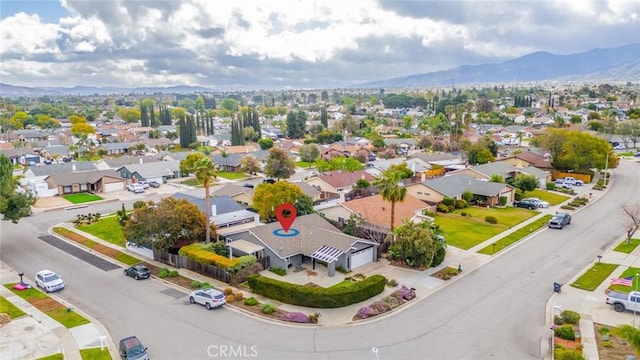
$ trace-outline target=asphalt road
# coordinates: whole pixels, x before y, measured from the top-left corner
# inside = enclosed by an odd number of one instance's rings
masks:
[[[545,230],[502,254],[478,270],[467,273],[441,290],[390,317],[353,326],[333,328],[318,328],[275,325],[251,318],[226,308],[207,312],[202,306],[188,304],[184,296],[156,281],[137,281],[124,277],[122,270],[95,265],[90,258],[79,258],[75,252],[53,246],[40,238],[52,224],[74,218],[77,212],[119,210],[120,203],[105,204],[84,209],[42,213],[23,220],[18,225],[2,222],[1,259],[11,267],[32,277],[37,270],[49,268],[64,275],[68,287],[58,295],[88,312],[109,329],[115,340],[135,333],[148,346],[152,359],[210,359],[241,358],[276,359],[377,359],[371,347],[378,348],[378,359],[542,359],[541,344],[552,335],[545,322],[545,304],[552,293],[554,281],[564,283],[590,263],[624,233],[624,219],[619,204],[634,199],[640,202],[640,166],[636,163],[624,163],[616,170],[615,185],[594,204],[574,214],[572,224],[562,230]]]

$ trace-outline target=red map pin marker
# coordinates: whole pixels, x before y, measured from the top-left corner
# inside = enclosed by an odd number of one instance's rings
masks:
[[[276,212],[276,217],[278,221],[282,227],[285,232],[288,232],[296,218],[297,214],[296,210],[293,204],[289,203],[283,203],[277,207]],[[288,217],[285,217],[283,213],[285,210],[290,213]]]

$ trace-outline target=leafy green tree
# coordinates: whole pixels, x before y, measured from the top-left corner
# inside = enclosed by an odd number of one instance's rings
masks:
[[[287,115],[287,134],[289,138],[295,139],[304,137],[305,132],[306,128],[307,114],[304,110],[299,110],[297,111],[290,111]]]
[[[255,175],[256,173],[260,171],[260,164],[258,160],[253,156],[249,155],[245,156],[243,156],[240,161],[240,167],[241,171],[247,174]]]
[[[517,188],[523,191],[523,193],[527,191],[531,191],[537,188],[539,183],[537,178],[533,175],[525,174],[518,174],[514,179],[512,185]]]
[[[309,196],[305,194],[302,194],[295,202],[295,206],[298,217],[299,216],[315,213],[315,211],[313,207],[313,199]]]
[[[296,205],[296,201],[304,195],[299,187],[295,184],[284,181],[278,181],[273,184],[267,183],[259,184],[255,189],[253,199],[253,207],[257,210],[260,215],[261,219],[267,222],[272,222],[275,218],[275,211],[280,204],[289,203]],[[305,211],[309,210],[305,207],[301,209]],[[298,211],[297,206],[295,211]]]
[[[356,159],[352,158],[348,158],[344,156],[338,156],[328,160],[320,159],[316,161],[315,165],[318,170],[322,172],[336,170],[343,170],[348,172],[352,172],[363,169],[363,165]]]
[[[285,150],[277,147],[272,147],[269,151],[267,162],[265,166],[265,172],[267,176],[280,179],[284,178],[284,179],[288,178],[295,173],[295,169],[296,165],[294,160],[290,158]]]
[[[403,163],[395,164],[389,166],[388,170],[392,172],[396,172],[400,174],[400,178],[403,179],[408,179],[412,178],[414,174],[413,170],[409,168],[406,162],[401,162]]]
[[[9,159],[4,154],[0,154],[0,211],[4,216],[4,220],[10,220],[14,223],[18,223],[19,219],[32,213],[32,206],[37,199],[32,193],[20,192],[17,191],[18,181],[13,175],[13,166]]]
[[[406,187],[403,186],[399,183],[402,179],[402,173],[397,171],[386,170],[381,175],[374,183],[378,187],[383,200],[391,202],[390,226],[390,230],[393,231],[395,219],[395,206],[397,202],[402,202],[406,199],[407,191]]]
[[[95,128],[92,126],[86,123],[78,122],[80,123],[76,123],[71,126],[71,133],[75,136],[79,136],[82,134],[91,134],[95,133]]]
[[[210,242],[211,238],[210,229],[211,208],[210,203],[210,191],[211,179],[212,177],[217,180],[218,170],[213,161],[208,157],[203,155],[196,160],[192,162],[186,159],[181,162],[181,167],[184,167],[188,173],[193,173],[198,181],[198,182],[202,182],[205,190],[205,199],[206,214],[205,224],[206,222],[205,230],[206,234],[205,235],[206,242]]]
[[[312,144],[301,146],[298,153],[302,161],[312,163],[319,158],[320,154],[320,152],[317,146]]]
[[[505,181],[502,175],[498,174],[492,174],[489,181],[492,182],[501,183],[505,183]]]
[[[258,140],[258,144],[262,150],[267,150],[273,147],[274,143],[274,141],[270,138],[265,138]]]
[[[185,199],[175,199],[167,196],[156,206],[147,206],[134,209],[134,213],[126,223],[123,229],[127,240],[139,246],[148,246],[165,251],[181,246],[202,241],[206,233],[206,217],[198,207]]]
[[[562,170],[586,170],[596,168],[600,169],[617,167],[618,162],[618,158],[607,140],[582,131],[563,129],[547,128],[542,135],[537,137],[540,148],[550,151],[554,168]],[[604,163],[608,157],[609,162],[608,166]]]
[[[403,224],[394,230],[395,238],[396,238],[393,246],[397,248],[397,255],[402,262],[412,267],[427,267],[431,266],[437,247],[433,239],[434,235],[429,222],[417,223],[406,220]]]
[[[224,98],[220,104],[220,108],[226,110],[231,113],[232,113],[236,112],[239,108],[239,104],[238,104],[237,100],[236,100],[232,98]]]

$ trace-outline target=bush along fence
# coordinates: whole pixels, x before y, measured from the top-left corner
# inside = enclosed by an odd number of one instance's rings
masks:
[[[349,287],[334,287],[330,288],[312,287],[284,282],[279,280],[254,274],[248,276],[248,280],[249,286],[254,293],[259,294],[284,303],[306,307],[317,308],[337,308],[346,306],[366,300],[383,292],[386,285],[386,278],[381,275],[374,275],[361,280]]]
[[[211,254],[229,261],[220,267],[220,263],[206,260],[206,254],[202,254],[198,252],[201,256],[193,256],[188,250],[183,252],[184,246],[178,255],[162,251],[157,249],[153,249],[154,260],[158,261],[177,268],[183,268],[229,284],[236,284],[244,282],[249,274],[258,272],[269,266],[269,258],[267,257],[258,260],[253,256],[243,257],[231,260],[220,256],[214,253]]]

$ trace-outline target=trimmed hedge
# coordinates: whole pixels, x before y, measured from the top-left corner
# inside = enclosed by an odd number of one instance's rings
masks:
[[[236,258],[230,259],[227,257],[219,255],[212,251],[207,247],[211,245],[201,243],[196,243],[184,246],[179,249],[179,255],[185,256],[197,262],[204,264],[214,265],[226,270],[235,272],[243,268],[251,265],[257,262],[256,256],[251,255],[247,255]]]
[[[386,278],[381,275],[373,275],[355,283],[348,287],[334,287],[330,288],[312,287],[289,283],[256,274],[251,274],[248,279],[248,284],[253,292],[288,304],[314,308],[337,308],[346,306],[366,300],[383,292],[386,284]]]

